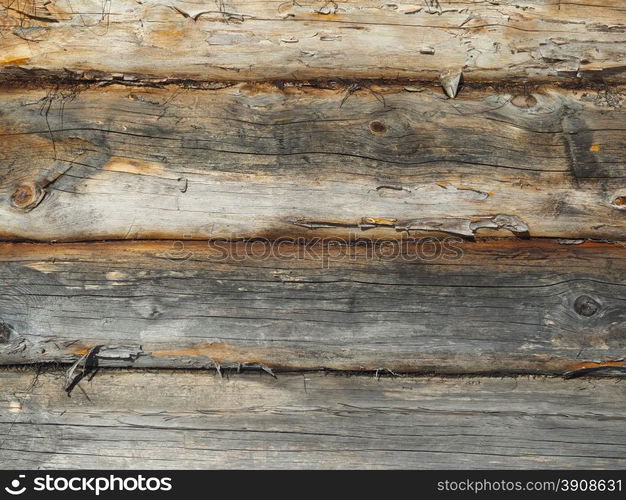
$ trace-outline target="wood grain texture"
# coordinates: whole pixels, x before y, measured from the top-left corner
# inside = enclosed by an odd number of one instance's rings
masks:
[[[237,80],[356,78],[412,78],[434,80],[446,69],[462,69],[469,80],[525,79],[530,80],[593,78],[624,81],[626,53],[626,10],[622,0],[589,0],[581,3],[550,0],[503,0],[495,2],[420,0],[405,5],[371,0],[289,2],[282,0],[160,0],[103,2],[99,0],[1,0],[0,74],[10,78],[40,74],[79,78]]]
[[[103,88],[64,87],[53,90],[6,90],[0,97],[0,236],[6,240],[77,241],[99,239],[239,238],[291,236],[319,237],[327,235],[398,238],[407,233],[442,231],[465,236],[527,234],[533,237],[589,238],[623,240],[626,227],[626,127],[623,87],[604,87],[577,91],[545,87],[531,90],[468,89],[452,102],[440,90],[374,86],[357,91],[345,87],[315,88],[241,84],[219,90],[149,89],[114,86]]]
[[[616,378],[626,376],[626,107],[626,6],[623,0],[522,0],[391,3],[369,0],[291,2],[280,0],[0,0],[0,395],[0,468],[624,468],[626,452],[624,385]],[[417,377],[427,373],[462,375],[458,378]],[[57,373],[41,365],[73,365]],[[564,375],[567,380],[516,374]]]
[[[0,399],[0,464],[6,469],[32,469],[251,468],[270,469],[293,468],[363,468],[538,469],[622,468],[626,467],[625,384],[611,379],[602,381],[532,378],[496,379],[382,378],[311,374],[284,375],[275,380],[266,375],[232,375],[227,379],[199,372],[149,373],[102,371],[69,399],[62,390],[62,374],[1,373],[3,390]]]
[[[97,346],[99,366],[170,367],[268,367],[275,370],[303,370],[318,369],[458,373],[558,373],[607,367],[624,367],[626,328],[626,249],[623,244],[586,243],[574,245],[545,240],[464,242],[460,239],[440,242],[403,243],[402,250],[385,247],[303,245],[258,243],[147,242],[72,244],[3,244],[0,248],[0,316],[3,332],[0,363],[72,362]]]

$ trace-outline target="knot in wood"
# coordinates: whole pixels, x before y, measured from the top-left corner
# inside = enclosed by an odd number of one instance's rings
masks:
[[[12,327],[6,323],[2,321],[0,321],[0,344],[4,343],[8,343],[10,340],[11,335]]]
[[[623,209],[626,209],[626,196],[617,196],[613,201],[613,205]]]
[[[41,202],[45,195],[45,191],[35,184],[27,183],[18,186],[11,196],[11,205],[19,210],[28,211],[33,209]]]
[[[534,107],[537,103],[537,99],[532,95],[516,95],[511,99],[511,103],[515,106],[521,108],[529,108]]]
[[[595,315],[600,309],[600,304],[592,298],[587,295],[580,295],[576,300],[574,304],[574,308],[577,313],[582,316],[589,317]]]
[[[385,133],[387,129],[383,122],[377,121],[372,121],[369,125],[369,129],[372,133],[377,134],[381,134]]]

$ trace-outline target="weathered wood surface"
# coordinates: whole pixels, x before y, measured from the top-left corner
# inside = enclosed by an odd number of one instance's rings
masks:
[[[471,379],[346,377],[340,375],[304,374],[281,375],[276,381],[267,375],[231,375],[229,379],[199,372],[149,373],[102,371],[68,398],[63,391],[63,374],[0,373],[0,464],[7,469],[41,468],[120,469],[161,468],[420,468],[483,469],[498,468],[626,468],[626,385],[613,379],[564,381],[550,378]]]
[[[220,90],[147,89],[118,86],[84,89],[78,87],[49,90],[6,90],[0,97],[0,235],[4,240],[186,239],[345,235],[396,238],[409,230],[413,233],[440,230],[465,236],[497,234],[510,237],[511,230],[534,237],[590,238],[620,240],[626,235],[626,126],[623,87],[605,87],[576,91],[546,87],[524,94],[524,90],[468,89],[454,101],[447,100],[440,89],[428,88],[412,93],[400,87],[374,87],[351,93],[344,87],[326,89],[242,84]]]
[[[527,79],[532,80],[586,77],[623,80],[626,66],[626,9],[622,0],[590,0],[578,3],[555,0],[503,0],[496,2],[417,0],[406,5],[372,0],[331,1],[237,0],[194,1],[160,0],[103,2],[98,0],[1,0],[0,75],[10,77],[46,74],[84,78],[152,78],[210,80],[244,80],[346,78],[403,78],[436,79],[444,69],[462,69],[469,80]]]
[[[581,379],[581,375],[626,375],[626,126],[626,6],[622,0],[421,1],[405,5],[373,1],[147,0],[0,0],[0,366],[0,468],[624,468],[626,446],[624,385],[615,378]],[[15,370],[7,364],[74,363],[68,372]],[[398,372],[466,375],[458,380],[397,376]],[[465,83],[453,101],[455,90],[443,76],[462,73]],[[512,377],[519,374],[563,374],[570,379]],[[361,372],[361,376],[323,375],[315,370]],[[504,374],[509,378],[467,378],[471,374]],[[406,242],[407,236],[439,238]]]
[[[574,245],[545,240],[465,242],[460,240],[404,245],[401,252],[388,246],[371,249],[361,247],[257,243],[145,242],[50,244],[6,243],[0,246],[0,316],[3,331],[0,364],[60,361],[69,364],[98,345],[99,366],[172,367],[268,367],[275,370],[317,369],[463,373],[505,372],[560,373],[606,366],[624,367],[626,328],[626,249],[623,244],[589,243]]]

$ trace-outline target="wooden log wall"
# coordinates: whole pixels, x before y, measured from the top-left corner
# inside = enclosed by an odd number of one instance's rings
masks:
[[[408,4],[379,1],[144,0],[0,0],[0,464],[5,468],[624,468],[624,392],[626,321],[626,5],[623,0],[416,1]]]

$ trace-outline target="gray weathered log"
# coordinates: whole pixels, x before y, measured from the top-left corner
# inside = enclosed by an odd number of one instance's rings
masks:
[[[99,366],[172,367],[266,367],[277,370],[317,369],[465,373],[562,373],[624,365],[626,325],[626,247],[622,244],[593,243],[565,244],[548,240],[494,240],[474,242],[450,239],[403,244],[402,249],[387,246],[300,245],[281,242],[144,242],[51,244],[0,244],[0,314],[4,342],[0,344],[0,363],[73,362],[97,346]]]
[[[124,372],[103,370],[68,398],[63,391],[63,374],[0,373],[0,464],[4,469],[63,468],[77,469],[206,468],[368,468],[535,469],[624,468],[626,464],[626,384],[612,379],[598,381],[583,379],[569,381],[547,378],[479,378],[463,379],[374,377],[313,374],[285,374],[274,379],[267,375],[233,374],[223,378],[200,372]]]
[[[2,0],[0,14],[0,77],[8,78],[47,75],[80,78],[235,80],[355,78],[411,78],[436,80],[441,72],[462,69],[467,80],[531,80],[592,78],[623,81],[626,67],[626,13],[623,0],[587,0],[583,3],[540,0],[500,0],[496,2],[418,0],[405,4],[369,0],[292,2],[281,0],[159,0],[102,2],[98,0]]]
[[[247,84],[218,90],[187,90],[173,86],[162,89],[64,87],[56,90],[8,90],[0,96],[0,237],[7,240],[186,239],[332,235],[398,238],[404,233],[445,232],[465,236],[527,234],[533,237],[588,238],[622,240],[626,232],[626,113],[622,86],[572,91],[546,87],[525,93],[523,89],[467,91],[450,102],[440,89],[425,88],[420,92],[409,92],[400,87],[372,87],[355,92],[353,88],[277,87]]]

